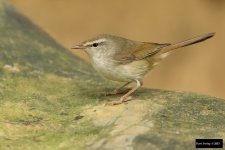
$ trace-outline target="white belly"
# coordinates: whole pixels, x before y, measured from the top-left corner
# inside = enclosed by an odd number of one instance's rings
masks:
[[[93,62],[93,67],[103,76],[109,79],[116,81],[126,82],[138,79],[140,81],[149,70],[149,63],[145,60],[136,61],[132,62],[133,63],[119,65],[114,62],[113,61],[113,60],[97,58],[96,58],[92,60]]]

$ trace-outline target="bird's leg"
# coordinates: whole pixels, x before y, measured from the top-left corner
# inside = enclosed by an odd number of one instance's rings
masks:
[[[129,82],[128,82],[119,87],[118,87],[112,91],[110,92],[105,93],[105,96],[107,96],[119,94],[123,93],[125,91],[120,90],[122,89],[126,86],[130,84],[132,81],[131,81]]]
[[[116,105],[124,103],[122,102],[126,102],[130,100],[131,100],[131,99],[130,95],[140,87],[142,86],[142,82],[138,80],[134,80],[136,81],[136,86],[127,93],[121,97],[119,101],[113,101],[107,104],[110,105]]]

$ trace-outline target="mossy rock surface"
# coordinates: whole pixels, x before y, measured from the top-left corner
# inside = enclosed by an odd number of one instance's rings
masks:
[[[134,94],[134,99],[128,103],[112,107],[103,105],[108,101],[114,100],[119,98],[119,96],[108,97],[102,96],[102,92],[113,88],[115,85],[100,78],[88,63],[84,62],[56,42],[48,35],[19,13],[5,0],[0,0],[0,115],[0,149],[5,150],[10,149],[15,150],[26,149],[39,150],[43,149],[48,150],[65,149],[96,149],[103,150],[112,149],[123,150],[142,149],[146,150],[153,149],[195,149],[195,138],[225,138],[225,100],[207,96],[191,93],[168,91],[152,89],[141,89]]]

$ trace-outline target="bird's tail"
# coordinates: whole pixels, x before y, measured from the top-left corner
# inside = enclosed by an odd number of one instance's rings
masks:
[[[214,36],[215,34],[215,32],[211,32],[213,33],[208,33],[203,35],[197,36],[193,38],[186,40],[184,40],[184,41],[169,45],[162,48],[161,51],[162,53],[166,53],[170,51],[178,48],[187,46],[197,43],[201,42]]]

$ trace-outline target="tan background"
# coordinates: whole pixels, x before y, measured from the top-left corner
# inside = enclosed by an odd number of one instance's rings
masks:
[[[11,0],[12,3],[23,13],[46,31],[69,50],[71,45],[101,33],[108,33],[123,36],[134,40],[158,42],[176,42],[197,35],[213,31],[217,32],[215,37],[203,43],[180,49],[171,55],[155,68],[151,73],[144,81],[144,85],[152,88],[173,89],[183,91],[191,91],[210,95],[225,98],[225,17],[225,0],[188,0],[184,1],[178,0],[142,0],[138,1],[122,0],[36,0]],[[87,55],[80,51],[75,51],[76,54],[87,60]]]

